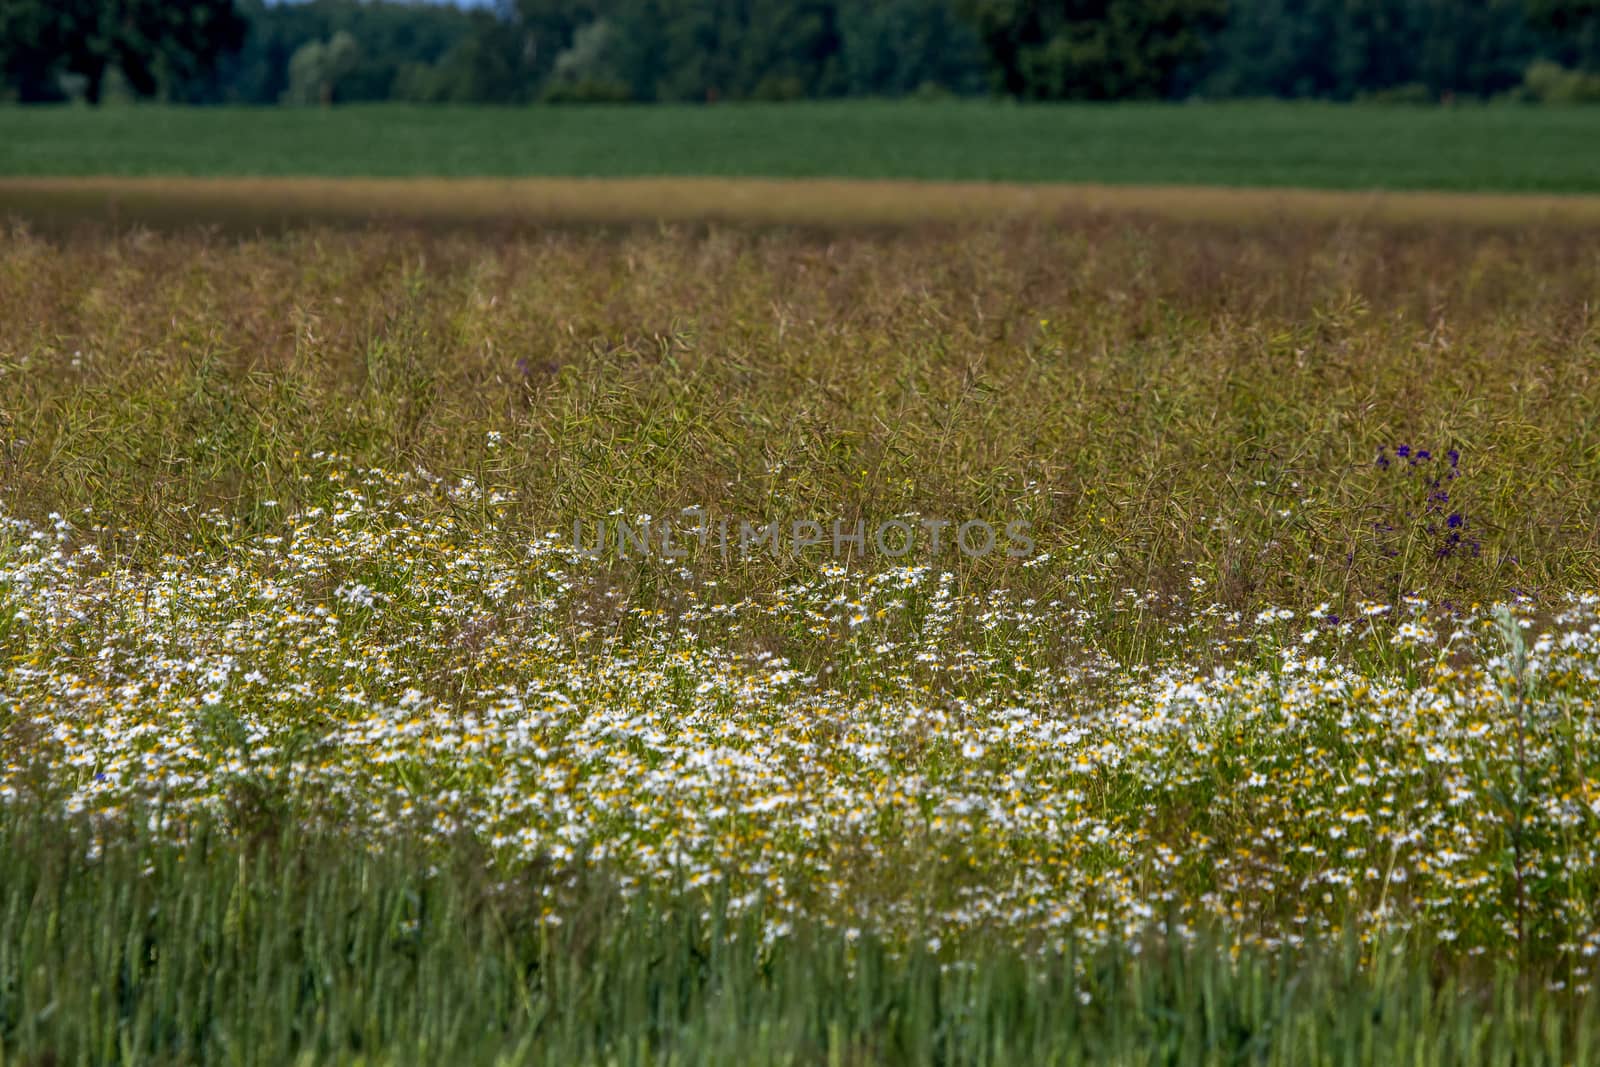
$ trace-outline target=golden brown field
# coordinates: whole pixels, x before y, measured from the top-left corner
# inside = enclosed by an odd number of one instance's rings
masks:
[[[680,178],[575,179],[109,178],[0,178],[0,216],[17,213],[40,223],[74,223],[87,220],[156,225],[215,223],[239,227],[383,221],[487,226],[590,223],[707,222],[802,225],[903,225],[930,222],[975,222],[1111,215],[1236,223],[1317,222],[1573,226],[1600,226],[1600,197],[1412,192],[1372,192],[1167,186],[1053,185],[903,181]]]

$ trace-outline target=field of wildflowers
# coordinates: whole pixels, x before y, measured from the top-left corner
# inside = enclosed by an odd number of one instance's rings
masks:
[[[702,230],[473,237],[317,230],[246,241],[196,234],[12,235],[0,255],[0,824],[18,875],[0,895],[0,1050],[94,1062],[197,1057],[429,1060],[472,1018],[471,1060],[973,1061],[1575,1061],[1594,1055],[1600,928],[1600,338],[1594,320],[1600,246],[1571,232],[1296,225],[1263,230],[1086,217],[1052,226],[851,233]],[[796,546],[735,557],[690,541],[680,557],[575,545],[573,524],[709,510],[753,519],[978,517],[1029,522],[1035,552],[866,558]]]

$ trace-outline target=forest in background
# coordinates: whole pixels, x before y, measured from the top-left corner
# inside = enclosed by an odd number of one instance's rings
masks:
[[[599,101],[680,102],[1002,94],[1036,101],[1279,97],[1416,103],[1499,97],[1545,102],[1600,101],[1600,0],[791,0],[510,0],[478,10],[396,0],[202,1],[178,5],[152,0],[9,0],[0,10],[0,98],[23,102],[151,98],[175,103],[269,105],[388,101],[502,104]]]

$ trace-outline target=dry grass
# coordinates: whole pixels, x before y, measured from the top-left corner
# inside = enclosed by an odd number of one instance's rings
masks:
[[[352,233],[318,229],[240,240],[198,233],[84,232],[51,240],[14,229],[0,257],[0,418],[7,505],[33,515],[91,506],[149,530],[158,546],[190,528],[187,508],[252,509],[265,496],[293,498],[301,455],[335,449],[373,466],[469,473],[519,493],[519,519],[531,533],[613,513],[668,515],[697,504],[734,519],[885,519],[900,513],[1033,521],[1044,550],[1081,552],[1121,585],[1171,592],[1196,573],[1238,607],[1395,597],[1414,589],[1485,601],[1512,591],[1593,586],[1597,575],[1600,426],[1592,399],[1600,389],[1594,306],[1600,264],[1588,235],[1533,227],[1481,229],[1264,221],[1248,226],[1086,214],[1047,225],[1035,221],[847,232],[680,227],[478,235],[389,228]],[[1379,452],[1403,444],[1462,455],[1450,510],[1464,514],[1477,554],[1441,553],[1440,521],[1413,477],[1374,465]],[[788,564],[703,561],[752,589],[783,580]],[[1028,583],[1028,574],[958,561],[966,580]]]

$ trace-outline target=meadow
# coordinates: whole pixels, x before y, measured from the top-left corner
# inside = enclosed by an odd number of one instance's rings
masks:
[[[203,229],[9,228],[0,264],[0,1062],[87,1062],[463,1062],[1516,1063],[1594,1061],[1600,1026],[1600,719],[1600,242],[1592,226],[1271,218],[1226,220],[1066,210],[1050,215],[889,227],[690,224],[504,230],[312,226],[250,236]],[[953,531],[968,521],[1026,524],[1026,551],[965,553]],[[592,544],[584,529],[674,528],[677,552]],[[903,556],[828,535],[901,522],[919,536]],[[777,525],[786,536],[743,552],[708,534],[721,522]]]
[[[1395,107],[1273,102],[1029,106],[987,101],[865,101],[695,106],[466,107],[374,105],[313,109],[114,107],[0,108],[0,176],[271,177],[740,177],[1296,187],[1300,188],[1592,193],[1600,190],[1600,109],[1470,104],[1448,107]]]

